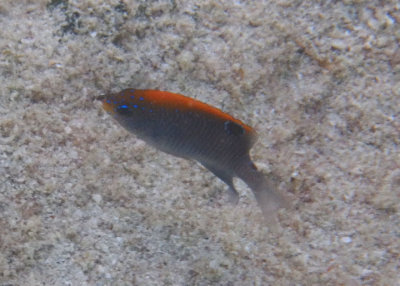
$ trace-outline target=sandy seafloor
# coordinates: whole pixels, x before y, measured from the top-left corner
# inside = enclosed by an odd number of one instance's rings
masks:
[[[400,138],[400,6],[398,1],[129,1],[47,1],[1,0],[0,8],[0,285],[400,285]],[[292,210],[279,210],[277,226],[271,227],[265,223],[250,191],[242,181],[235,181],[242,196],[237,206],[228,203],[226,185],[196,163],[170,156],[153,149],[116,124],[95,100],[97,96],[129,87],[159,89],[185,94],[219,107],[252,126],[259,132],[259,139],[250,153],[258,167],[276,181],[276,188],[290,197]]]

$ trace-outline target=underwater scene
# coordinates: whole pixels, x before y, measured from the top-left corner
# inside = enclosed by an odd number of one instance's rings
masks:
[[[397,1],[194,1],[169,0],[147,1],[113,0],[91,1],[57,0],[2,0],[0,7],[0,285],[304,285],[398,285],[400,281],[400,154],[400,7]]]

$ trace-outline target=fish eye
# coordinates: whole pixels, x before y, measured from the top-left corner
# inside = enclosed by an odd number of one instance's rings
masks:
[[[118,114],[123,116],[127,116],[132,114],[132,110],[131,109],[128,105],[123,104],[116,107],[116,113],[118,113]]]

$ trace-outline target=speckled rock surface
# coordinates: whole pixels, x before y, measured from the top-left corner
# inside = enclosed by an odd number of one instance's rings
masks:
[[[399,285],[400,189],[400,7],[397,1],[324,1],[317,2],[305,1],[78,1],[54,0],[50,1],[4,0],[0,2],[0,207],[0,285]],[[217,106],[255,127],[260,139],[252,151],[252,158],[262,170],[274,177],[279,190],[289,195],[293,203],[293,210],[279,212],[277,229],[265,225],[251,193],[241,181],[236,182],[242,196],[237,207],[227,203],[226,186],[197,164],[158,152],[122,129],[101,108],[95,96],[129,87],[162,89],[184,94]]]

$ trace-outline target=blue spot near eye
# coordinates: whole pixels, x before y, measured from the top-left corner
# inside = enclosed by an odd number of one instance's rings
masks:
[[[118,101],[116,100],[114,100],[113,103],[114,104],[116,105],[117,103],[118,105]]]
[[[133,92],[131,93],[135,92],[135,89],[130,89],[130,92]]]
[[[134,95],[131,95],[130,98],[134,99]]]
[[[134,108],[138,108],[138,105],[133,105]]]
[[[120,105],[115,108],[115,112],[120,115],[123,116],[130,116],[132,113],[132,109],[128,106],[124,104],[122,105]]]
[[[141,108],[144,112],[145,108],[144,107]]]
[[[111,100],[107,99],[109,100],[106,100],[107,103],[111,103]]]
[[[141,101],[145,99],[142,97],[139,98]]]
[[[150,109],[149,112],[152,112],[152,109]]]

